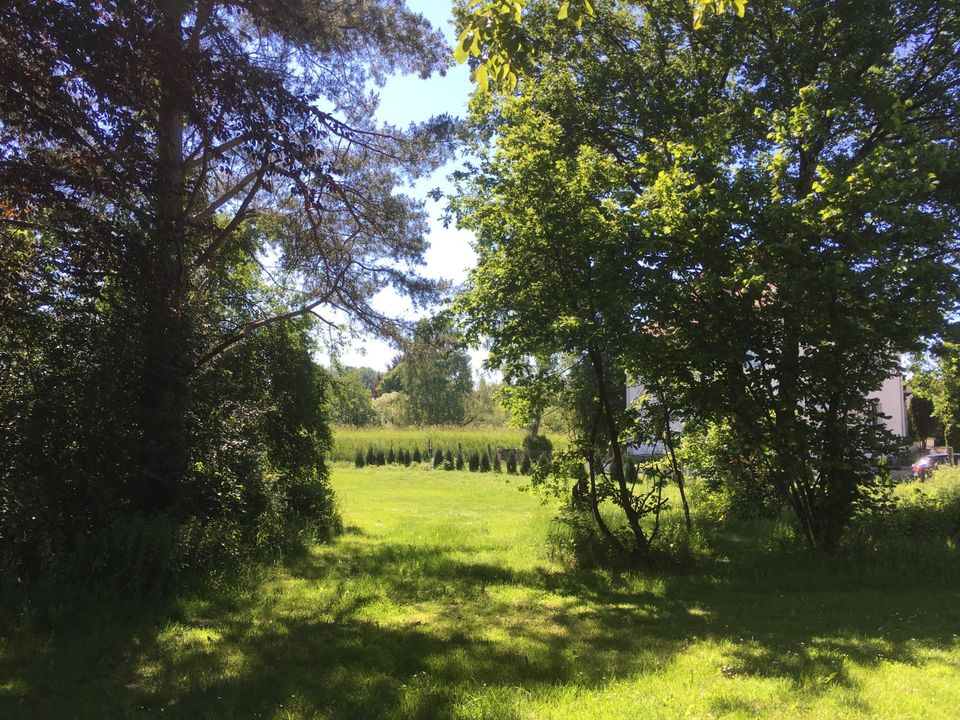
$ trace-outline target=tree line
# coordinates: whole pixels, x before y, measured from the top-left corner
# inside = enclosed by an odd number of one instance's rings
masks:
[[[395,356],[384,373],[370,369],[335,366],[331,369],[333,382],[330,404],[331,420],[336,423],[360,427],[384,425],[401,426],[451,425],[455,426],[476,425],[503,427],[507,421],[507,416],[497,396],[498,384],[481,377],[474,383],[470,359],[463,339],[446,317],[440,316],[420,321],[415,325],[412,338],[402,343],[403,352]]]

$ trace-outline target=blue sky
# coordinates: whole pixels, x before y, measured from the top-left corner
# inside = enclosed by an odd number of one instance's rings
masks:
[[[462,117],[472,88],[467,66],[457,65],[450,68],[444,76],[436,76],[423,80],[414,75],[392,77],[379,92],[381,103],[378,114],[381,120],[401,127],[445,113]],[[429,250],[426,255],[426,266],[423,271],[428,276],[462,282],[476,259],[470,245],[470,234],[451,228],[444,228],[441,221],[443,205],[427,198],[426,193],[435,187],[448,188],[447,176],[456,168],[456,162],[448,164],[430,176],[422,179],[412,188],[411,194],[425,200],[430,221]],[[343,364],[383,369],[397,352],[395,348],[380,339],[365,337],[340,348],[339,359]],[[406,6],[428,18],[434,26],[440,29],[452,44],[456,35],[452,25],[449,0],[407,0]],[[399,307],[407,317],[412,317],[410,305],[389,291],[377,298],[378,308],[395,313]],[[474,368],[479,369],[480,354],[474,354]]]

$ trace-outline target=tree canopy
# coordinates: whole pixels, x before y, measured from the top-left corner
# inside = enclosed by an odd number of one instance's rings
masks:
[[[67,403],[105,410],[119,420],[109,436],[64,437],[65,444],[109,456],[78,485],[61,481],[57,466],[47,468],[50,482],[4,477],[5,508],[45,507],[52,533],[57,531],[53,497],[92,488],[75,506],[96,502],[100,493],[131,513],[196,516],[199,475],[215,484],[253,469],[246,452],[263,438],[250,430],[258,393],[233,395],[227,379],[272,382],[228,355],[249,358],[264,333],[308,353],[305,339],[274,328],[285,321],[304,335],[313,321],[336,325],[338,316],[378,333],[398,333],[398,322],[373,308],[371,298],[387,285],[418,302],[434,298],[437,286],[416,273],[426,246],[423,207],[398,189],[403,182],[435,167],[446,157],[447,118],[401,129],[375,121],[376,95],[369,90],[392,72],[442,73],[449,50],[425,19],[393,0],[260,2],[156,0],[140,3],[13,0],[0,7],[0,296],[3,300],[4,385],[31,374],[35,388],[85,384],[90,395],[26,396],[28,385],[5,389],[13,436],[42,426],[41,408],[73,417]],[[51,492],[47,498],[16,495],[29,486]],[[214,422],[200,441],[193,419]],[[238,508],[264,507],[248,497]]]
[[[801,533],[814,548],[834,549],[855,504],[874,475],[872,458],[895,449],[866,395],[899,369],[899,357],[942,329],[944,314],[957,308],[956,125],[960,84],[958,10],[952,2],[879,0],[866,4],[793,3],[753,7],[742,20],[697,30],[675,2],[594,2],[595,18],[574,38],[541,2],[527,5],[542,21],[527,26],[540,50],[517,94],[477,94],[473,103],[480,164],[467,173],[454,209],[463,225],[477,232],[479,261],[461,305],[475,331],[493,337],[492,360],[510,366],[532,355],[585,354],[597,345],[636,381],[664,396],[692,422],[729,421],[732,434],[748,447],[765,447],[766,473],[796,512]]]

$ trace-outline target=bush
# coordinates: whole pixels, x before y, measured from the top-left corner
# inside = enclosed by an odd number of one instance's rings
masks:
[[[392,444],[387,455],[386,460],[387,464],[396,464],[397,458],[393,448]]]
[[[367,451],[365,460],[367,465],[376,465],[376,451],[372,445],[369,445]]]
[[[543,459],[547,459],[553,448],[552,443],[546,436],[540,435],[527,435],[523,441],[523,447],[526,456],[533,462],[538,462]]]
[[[455,463],[454,458],[451,450],[447,449],[443,462],[443,466],[444,470],[449,471],[453,471]]]
[[[480,459],[480,466],[479,468],[481,472],[489,472],[491,468],[490,463],[489,457],[485,452]]]
[[[532,469],[532,465],[530,457],[525,453],[521,462],[520,471],[522,475],[529,475]]]
[[[354,462],[355,463],[355,467],[359,468],[363,468],[366,464],[363,453],[357,449],[357,451]]]
[[[777,491],[769,474],[763,451],[742,446],[733,436],[732,429],[725,423],[716,423],[703,428],[685,427],[681,454],[687,468],[702,482],[703,490],[713,496],[708,502],[717,520],[733,517],[742,519],[761,518],[773,519],[779,516],[784,500]]]
[[[502,470],[501,460],[500,459],[499,454],[494,454],[493,465],[493,471],[499,474]]]
[[[48,587],[50,597],[78,597],[88,592],[156,595],[199,577],[227,573],[249,559],[281,557],[311,541],[326,539],[341,528],[324,459],[331,442],[325,419],[327,377],[312,361],[306,323],[296,322],[265,328],[190,377],[182,440],[187,461],[183,476],[174,478],[169,496],[162,498],[139,477],[142,422],[137,372],[140,347],[131,320],[121,341],[104,336],[102,327],[85,340],[64,335],[53,346],[32,348],[40,362],[23,357],[12,364],[22,374],[16,387],[6,379],[0,384],[0,425],[13,430],[0,437],[0,593],[21,602]],[[0,324],[0,366],[11,350]],[[99,315],[94,316],[107,323],[109,311],[102,308]]]
[[[513,449],[508,452],[506,463],[507,469],[508,474],[517,474],[517,460],[516,453]]]
[[[378,448],[376,452],[376,465],[381,466],[386,465],[386,457],[384,452],[382,448]]]
[[[412,463],[419,463],[422,461],[422,457],[421,452],[419,446],[414,448],[412,459]]]
[[[439,468],[444,462],[444,456],[441,450],[437,448],[434,455],[433,460],[433,468]]]
[[[468,463],[468,469],[472,472],[478,472],[480,465],[480,458],[479,454],[475,451],[470,453]]]
[[[456,470],[460,471],[464,469],[464,456],[463,458],[462,448],[458,445],[455,464]]]

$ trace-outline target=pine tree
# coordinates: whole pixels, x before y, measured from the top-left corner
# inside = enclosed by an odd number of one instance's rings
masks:
[[[458,471],[463,470],[464,466],[464,459],[461,446],[458,443],[458,450],[457,450],[455,466]]]
[[[484,452],[480,458],[480,472],[490,472],[491,468],[489,457],[489,455]]]
[[[531,462],[530,457],[524,453],[520,469],[521,474],[526,475],[530,474],[531,468]]]
[[[385,454],[382,448],[378,448],[376,452],[376,463],[378,466],[382,466],[386,464],[386,459]]]
[[[468,467],[469,471],[474,472],[478,471],[480,464],[480,459],[479,455],[475,450],[469,454]]]
[[[393,446],[391,445],[386,458],[386,462],[389,464],[396,464],[397,458]]]
[[[510,450],[507,455],[506,464],[508,474],[517,474],[517,462],[516,453],[514,450]]]
[[[493,462],[493,471],[499,474],[502,470],[502,466],[499,454],[494,453],[494,457]]]
[[[443,462],[444,470],[450,471],[454,469],[455,463],[453,454],[451,450],[447,449]]]
[[[444,457],[443,453],[440,448],[437,448],[434,455],[433,460],[433,467],[438,468],[442,465],[444,461]]]
[[[358,449],[355,456],[355,465],[357,468],[361,468],[365,466],[365,460],[362,451]]]
[[[376,465],[376,451],[372,445],[369,445],[367,450],[366,457],[366,465]]]
[[[422,457],[421,452],[419,447],[415,447],[412,458],[412,462],[418,464],[422,461]]]

